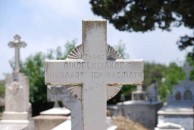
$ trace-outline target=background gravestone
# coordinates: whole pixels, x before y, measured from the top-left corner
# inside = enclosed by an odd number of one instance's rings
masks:
[[[29,86],[28,79],[24,74],[20,73],[20,69],[19,65],[20,59],[20,48],[26,46],[26,43],[21,41],[20,42],[20,37],[19,35],[15,35],[14,37],[14,41],[13,42],[9,42],[8,46],[15,49],[15,65],[14,72],[11,74],[7,76],[5,86],[6,87],[5,94],[5,111],[3,112],[2,119],[0,126],[0,129],[3,130],[3,129],[10,130],[14,130],[13,127],[18,130],[22,129],[27,129],[29,122]]]
[[[81,109],[81,101],[72,95],[71,95],[66,86],[58,87],[49,87],[51,86],[47,87],[47,96],[49,101],[59,102],[63,102],[61,103],[67,108],[71,110],[71,126],[72,130],[83,130],[82,114]]]

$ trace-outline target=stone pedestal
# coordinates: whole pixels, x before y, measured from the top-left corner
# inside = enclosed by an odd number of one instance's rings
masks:
[[[24,120],[28,121],[28,118],[29,116],[27,112],[5,112],[7,111],[3,112],[3,121],[6,120]]]
[[[21,73],[16,73],[18,74],[12,74],[7,76],[6,82],[5,87],[6,85],[5,102],[5,110],[3,113],[2,120],[28,120],[29,118],[28,111],[29,113],[29,86],[28,79],[25,75]]]
[[[66,116],[57,116],[43,115],[39,115],[41,116],[34,117],[35,130],[50,130],[55,127],[57,126],[68,119]]]
[[[41,112],[41,115],[37,116],[33,118],[34,120],[34,122],[35,130],[50,130],[55,127],[62,123],[68,119],[70,114],[70,110],[69,110],[65,108],[54,108]]]
[[[28,130],[29,125],[30,121],[29,120],[30,115],[29,112],[30,105],[29,104],[29,86],[28,79],[24,74],[20,73],[14,73],[7,76],[6,81],[5,88],[6,86],[5,97],[5,110],[2,115],[2,119],[0,122],[0,129],[3,130]]]
[[[6,122],[8,123],[4,123],[0,125],[0,130],[29,130],[29,129],[28,125],[24,124],[21,122],[14,123],[12,122]]]

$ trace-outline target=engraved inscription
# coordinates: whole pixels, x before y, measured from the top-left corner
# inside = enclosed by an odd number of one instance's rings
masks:
[[[92,78],[99,78],[97,79],[105,77],[106,78],[139,78],[143,76],[143,72],[109,72],[105,73],[101,72],[95,72],[93,71],[88,73],[88,79],[89,77]],[[85,71],[85,73],[83,72],[49,72],[47,76],[49,77],[47,78],[61,79],[76,78],[83,78],[85,74],[86,75],[87,75]]]
[[[56,78],[57,80],[57,78],[61,79],[68,78],[82,78],[84,73],[85,72],[50,72],[49,74],[48,72],[48,77],[51,78]]]
[[[101,59],[105,59],[105,57],[102,53],[102,55],[92,55],[86,54],[84,55],[85,59],[89,60],[90,59],[97,60]]]
[[[64,65],[64,69],[76,69],[74,70],[81,69],[92,69],[90,70],[97,69],[119,69],[130,68],[134,69],[131,67],[137,67],[137,63],[132,63],[134,62],[130,63],[124,64],[117,62],[65,62]]]

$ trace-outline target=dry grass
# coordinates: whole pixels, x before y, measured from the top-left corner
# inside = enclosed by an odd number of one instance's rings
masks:
[[[114,117],[113,120],[113,124],[118,126],[117,130],[149,130],[145,128],[141,125],[142,124],[137,123],[123,117]]]

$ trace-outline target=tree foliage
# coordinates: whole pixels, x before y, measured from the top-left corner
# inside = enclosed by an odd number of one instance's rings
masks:
[[[158,92],[162,101],[165,101],[167,97],[172,91],[172,87],[180,81],[184,79],[184,73],[182,69],[183,68],[179,66],[175,63],[170,63],[167,67],[167,65],[151,62],[153,63],[148,62],[144,62],[144,81],[143,88],[145,89],[151,84],[155,82],[157,82],[159,86]],[[134,85],[123,85],[120,92],[112,99],[108,102],[111,103],[119,102],[122,94],[123,95],[125,96],[125,99],[129,100],[131,97],[130,93],[136,89],[136,86]],[[115,48],[121,55],[124,59],[128,57],[130,57],[129,56],[126,51],[125,44],[121,41],[119,41],[118,45],[115,46]],[[192,61],[190,61],[193,65],[194,67],[194,62],[190,59]],[[190,58],[189,56],[188,59]]]
[[[151,83],[156,82],[158,83],[159,87],[158,89],[159,95],[162,101],[165,101],[168,95],[171,94],[173,87],[173,85],[177,84],[180,81],[184,79],[185,75],[184,71],[183,71],[182,67],[179,66],[175,63],[170,63],[167,67],[166,65],[153,63],[145,62],[144,67],[144,88],[145,88],[151,84]]]
[[[164,72],[164,76],[161,80],[160,82],[159,80],[159,93],[161,100],[164,100],[162,101],[166,100],[167,96],[172,93],[173,87],[173,85],[177,84],[182,80],[185,78],[185,74],[181,66],[180,68],[176,63],[171,63],[168,67],[166,71]]]
[[[144,87],[148,86],[154,82],[160,82],[162,78],[164,78],[166,72],[168,68],[166,65],[156,63],[152,62],[154,63],[145,62],[144,65]]]
[[[4,97],[5,93],[5,81],[1,80],[0,81],[0,97]]]
[[[168,31],[172,29],[170,28],[183,26],[192,29],[194,29],[194,9],[192,5],[194,5],[194,1],[190,0],[90,0],[90,4],[92,5],[92,11],[97,15],[101,16],[106,19],[112,24],[116,27],[115,28],[121,31],[138,32],[142,32],[151,31],[157,29],[165,30]],[[194,47],[194,36],[192,35],[185,35],[180,37],[180,39],[177,43],[179,48],[182,50],[188,47]],[[188,54],[194,59],[194,51],[193,51]]]

